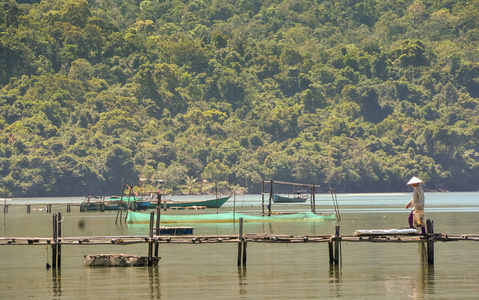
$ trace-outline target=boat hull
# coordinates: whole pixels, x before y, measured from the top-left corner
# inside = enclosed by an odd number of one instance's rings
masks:
[[[165,202],[162,202],[162,209],[166,203],[167,208],[170,207],[184,207],[201,206],[205,206],[208,208],[218,208],[222,206],[231,196],[227,196],[222,198],[206,200],[194,201],[173,201],[169,200]],[[157,202],[152,202],[149,207],[150,208],[156,208],[157,204]]]
[[[309,198],[305,197],[293,197],[295,198],[281,196],[279,195],[273,195],[273,202],[276,203],[304,203]]]

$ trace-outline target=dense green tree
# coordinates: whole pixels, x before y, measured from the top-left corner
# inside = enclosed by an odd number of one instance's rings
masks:
[[[184,193],[210,192],[216,178],[222,188],[260,193],[262,180],[278,180],[315,183],[325,190],[333,188],[339,191],[400,191],[405,189],[404,181],[413,176],[421,176],[429,190],[477,190],[479,171],[479,41],[477,0],[425,1],[360,0],[356,1],[290,1],[147,1],[125,0],[97,1],[75,0],[8,1],[0,5],[0,186],[6,186],[16,196],[120,194],[122,179],[129,184],[139,184],[138,174],[147,179],[144,186],[157,188],[157,181],[161,179],[167,192]]]

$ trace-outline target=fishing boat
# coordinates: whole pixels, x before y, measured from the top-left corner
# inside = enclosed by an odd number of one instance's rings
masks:
[[[80,205],[80,212],[93,211],[99,211],[108,210],[108,205],[106,200],[105,202],[105,197],[101,196],[97,196],[91,197],[93,196],[86,196]]]
[[[225,197],[212,199],[192,201],[187,200],[181,201],[183,200],[174,200],[166,199],[161,201],[161,204],[163,208],[166,204],[167,209],[169,207],[189,207],[196,206],[200,207],[204,206],[207,208],[218,208],[222,206],[231,196],[227,196]],[[158,202],[156,201],[151,201],[149,208],[156,208]]]
[[[108,210],[116,210],[118,209],[120,204],[123,204],[125,209],[136,210],[144,210],[148,209],[151,203],[151,200],[136,196],[125,196],[121,197],[117,196],[111,196],[108,202]]]
[[[289,197],[283,196],[276,194],[273,195],[273,202],[276,203],[304,203],[309,197],[308,195],[304,195],[300,193],[295,193],[297,194],[293,197]]]

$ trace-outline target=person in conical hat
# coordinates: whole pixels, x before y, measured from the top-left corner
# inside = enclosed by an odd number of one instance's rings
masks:
[[[410,214],[408,219],[410,228],[421,228],[421,234],[425,234],[424,211],[424,193],[422,185],[423,181],[416,177],[412,177],[406,185],[413,185],[414,189],[413,195],[410,201],[407,203],[406,208],[412,207],[413,208]]]

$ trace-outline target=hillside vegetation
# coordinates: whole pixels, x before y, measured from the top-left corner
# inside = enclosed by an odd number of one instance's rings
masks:
[[[219,180],[220,189],[260,193],[262,180],[277,180],[306,183],[315,182],[323,191],[376,192],[409,190],[405,184],[412,175],[424,179],[428,190],[479,190],[479,0],[473,0],[265,0],[65,0],[3,0],[0,7],[0,185],[15,196],[102,195],[120,193],[121,180],[138,186],[140,176],[147,190],[156,188],[160,181],[167,192],[195,193],[211,191],[214,180]]]

